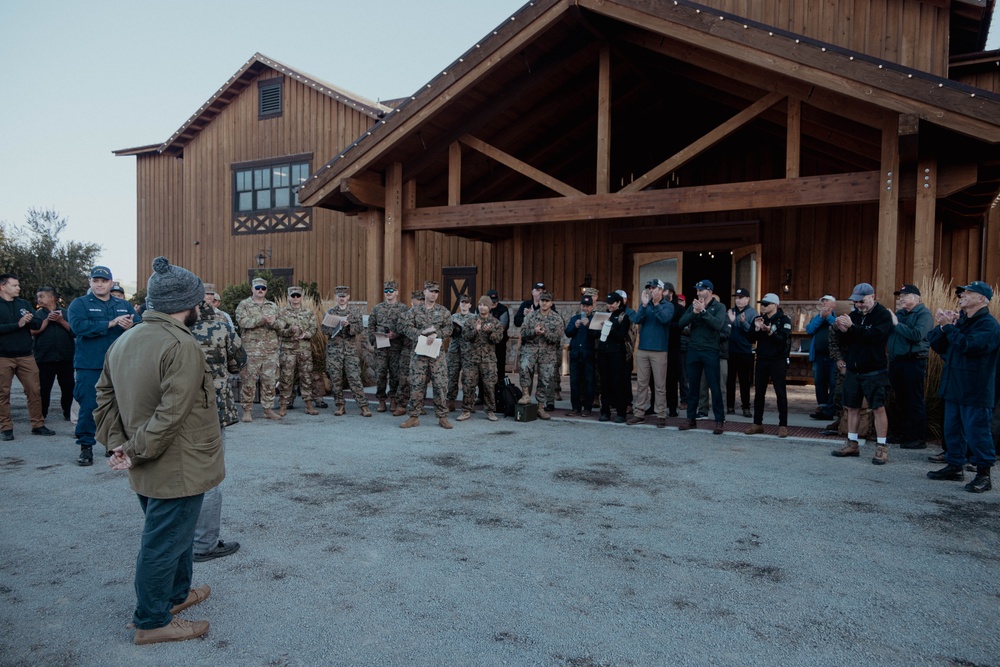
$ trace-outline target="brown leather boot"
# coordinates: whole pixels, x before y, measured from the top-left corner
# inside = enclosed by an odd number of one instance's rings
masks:
[[[267,419],[276,420],[280,420],[283,418],[270,408],[264,408],[264,415]]]
[[[678,427],[678,431],[683,431],[696,429],[698,423],[693,419],[687,420]]]
[[[252,415],[252,405],[243,404],[243,413],[241,421],[245,423],[253,422]]]
[[[305,413],[309,415],[318,415],[318,411],[313,407],[313,403],[310,399],[305,402]]]
[[[345,404],[338,404],[337,407],[336,411],[334,412],[334,416],[342,416],[346,414],[346,408]]]
[[[414,427],[419,425],[419,417],[411,416],[401,424],[399,428],[409,428]]]
[[[377,412],[381,413],[386,412],[387,408],[386,407],[386,403],[385,399],[378,399]]]
[[[763,425],[756,424],[752,424],[743,432],[747,435],[751,435],[760,434],[764,433],[764,429]]]
[[[888,461],[888,446],[880,444],[876,446],[876,451],[874,456],[872,459],[872,463],[876,465],[885,465]]]
[[[789,436],[788,427],[786,426],[779,426],[778,431],[778,437],[781,438],[785,438]]]
[[[860,456],[859,444],[857,441],[847,440],[846,444],[841,449],[832,451],[832,455],[836,457],[856,457]]]
[[[363,406],[359,409],[361,410],[361,415],[364,417],[372,417],[372,413],[368,407],[367,406]]]

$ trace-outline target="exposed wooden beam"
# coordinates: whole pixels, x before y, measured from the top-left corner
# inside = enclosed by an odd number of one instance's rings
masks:
[[[461,170],[462,156],[462,150],[460,142],[452,142],[449,146],[448,177],[448,206],[460,205],[461,201],[462,174]]]
[[[995,201],[993,205],[986,215],[986,240],[984,246],[984,270],[981,279],[992,285],[1000,284],[1000,203]]]
[[[802,118],[800,101],[796,98],[789,97],[787,101],[786,146],[786,178],[798,178],[800,169],[801,149],[801,128]]]
[[[408,209],[404,211],[404,230],[443,230],[482,227],[533,224],[739,210],[856,203],[871,203],[879,200],[879,172],[872,171],[791,179],[781,179],[625,193],[615,193],[572,198],[557,198]]]
[[[366,301],[372,306],[382,301],[382,288],[383,282],[386,278],[385,263],[385,247],[386,231],[384,221],[384,211],[377,208],[371,208],[358,218],[364,220],[364,226],[366,237],[367,262],[365,263]]]
[[[913,279],[915,283],[922,284],[932,276],[934,264],[934,251],[938,178],[937,161],[933,159],[919,161],[916,182],[916,206],[913,263]]]
[[[416,235],[414,231],[405,231],[405,210],[415,208],[417,195],[416,186],[416,181],[410,178],[404,182],[402,192],[402,200],[404,209],[403,228],[401,235],[401,258],[402,262],[401,281],[401,286],[404,292],[423,288],[424,278],[416,275],[417,260],[416,255]]]
[[[697,140],[620,190],[621,193],[638,192],[651,185],[661,177],[679,168],[734,132],[755,118],[782,99],[784,95],[772,92],[768,94]]]
[[[606,194],[610,192],[610,121],[611,99],[611,80],[610,49],[606,44],[600,49],[598,71],[597,131],[596,188],[596,194]]]
[[[879,189],[879,220],[877,233],[875,289],[877,296],[890,303],[890,296],[897,283],[896,266],[899,220],[899,189],[900,191],[898,116],[894,115],[886,119],[882,139],[882,151]]]
[[[383,267],[384,279],[394,279],[401,282],[400,286],[404,287],[402,283],[404,277],[402,273],[403,264],[402,247],[403,196],[402,165],[397,162],[390,164],[386,171],[383,254]]]
[[[462,143],[496,161],[556,192],[568,197],[584,196],[584,193],[491,145],[470,135],[464,135],[458,140]]]
[[[340,185],[340,191],[345,197],[356,205],[379,208],[386,208],[385,189],[380,183],[358,177],[354,177],[342,181]]]

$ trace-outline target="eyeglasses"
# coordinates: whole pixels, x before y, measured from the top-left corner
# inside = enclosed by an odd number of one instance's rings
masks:
[[[254,290],[259,291],[266,291],[268,287],[264,286],[256,286],[255,285]]]

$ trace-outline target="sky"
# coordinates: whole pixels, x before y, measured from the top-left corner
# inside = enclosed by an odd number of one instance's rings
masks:
[[[302,0],[295,3],[219,0],[152,2],[145,0],[0,0],[0,91],[0,223],[22,224],[29,208],[54,209],[69,222],[63,239],[99,243],[104,249],[98,260],[112,268],[116,278],[131,284],[136,282],[136,190],[135,157],[113,157],[112,150],[164,142],[257,51],[368,99],[392,99],[412,94],[520,8],[526,0],[384,0],[368,3],[344,0]],[[987,48],[1000,48],[1000,28],[994,27]]]

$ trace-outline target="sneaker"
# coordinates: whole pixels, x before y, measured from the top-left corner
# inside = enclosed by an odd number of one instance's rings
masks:
[[[941,464],[947,463],[945,456],[945,452],[943,451],[934,455],[928,456],[928,461],[932,463]]]
[[[578,417],[582,416],[582,412],[578,409],[574,408],[567,412],[566,415],[568,417]]]
[[[0,434],[0,440],[5,441],[12,441],[15,439],[13,433],[13,429],[2,431],[2,434]]]
[[[207,584],[199,587],[190,589],[188,596],[185,601],[174,606],[171,610],[171,615],[177,615],[182,611],[195,605],[199,604],[210,597],[211,593],[211,588]]]
[[[826,420],[830,419],[830,415],[825,414],[820,411],[809,414],[810,419],[817,420]]]
[[[831,454],[836,457],[859,457],[860,455],[859,443],[857,441],[847,440],[846,444],[840,450],[834,450]]]
[[[633,416],[629,417],[626,422],[629,425],[633,425],[643,423],[645,422],[644,416],[638,416],[633,414]]]
[[[715,435],[722,435],[724,432],[724,422],[716,422],[714,428],[712,432]]]
[[[611,419],[610,415],[602,413],[599,418],[599,422],[606,422],[611,421]]]
[[[220,540],[216,546],[205,552],[193,553],[193,562],[203,562],[218,558],[224,557],[232,554],[239,550],[240,546],[239,542],[234,542],[226,543]]]
[[[764,434],[764,428],[762,424],[753,424],[744,431],[744,434],[749,435]]]
[[[965,491],[973,493],[980,493],[988,491],[992,489],[991,478],[989,474],[984,474],[978,473],[973,481],[965,485]]]
[[[696,417],[696,419],[707,419],[708,417],[708,413],[706,412],[697,412]]]
[[[778,431],[778,437],[781,438],[785,438],[789,435],[787,426],[779,426]]]
[[[34,435],[47,436],[52,436],[56,433],[44,426],[40,427],[31,429],[31,433]]]
[[[459,422],[467,420],[471,418],[472,414],[471,412],[467,411],[463,411],[459,417],[457,417],[456,421],[460,421]]]
[[[621,415],[614,417],[614,423],[623,424],[627,423],[627,420],[625,416]]]
[[[679,426],[678,429],[679,431],[683,431],[696,429],[697,425],[695,419],[689,419]]]
[[[928,471],[926,474],[929,479],[935,480],[958,481],[964,481],[964,472],[962,466],[956,466],[948,463],[944,468],[932,471]]]
[[[750,409],[746,408],[744,408],[742,413],[744,418],[752,418],[752,414]]]
[[[726,414],[735,414],[735,408],[731,407],[729,409],[728,407]]]
[[[582,413],[583,418],[584,417],[591,417],[592,415],[592,409],[585,409]]]
[[[925,449],[927,446],[926,442],[917,440],[913,440],[911,441],[905,441],[900,443],[900,449]]]
[[[91,466],[93,463],[93,452],[91,446],[81,446],[81,450],[78,459],[78,466]]]
[[[489,421],[494,422],[498,421],[498,417],[495,413],[491,411],[487,411],[486,416]]]
[[[137,629],[134,638],[134,644],[141,645],[175,641],[183,641],[200,637],[209,631],[209,621],[189,621],[179,618],[173,618],[168,625],[158,628],[146,630]]]
[[[872,459],[872,463],[876,465],[885,465],[888,461],[888,445],[877,445],[876,448],[875,454]]]

